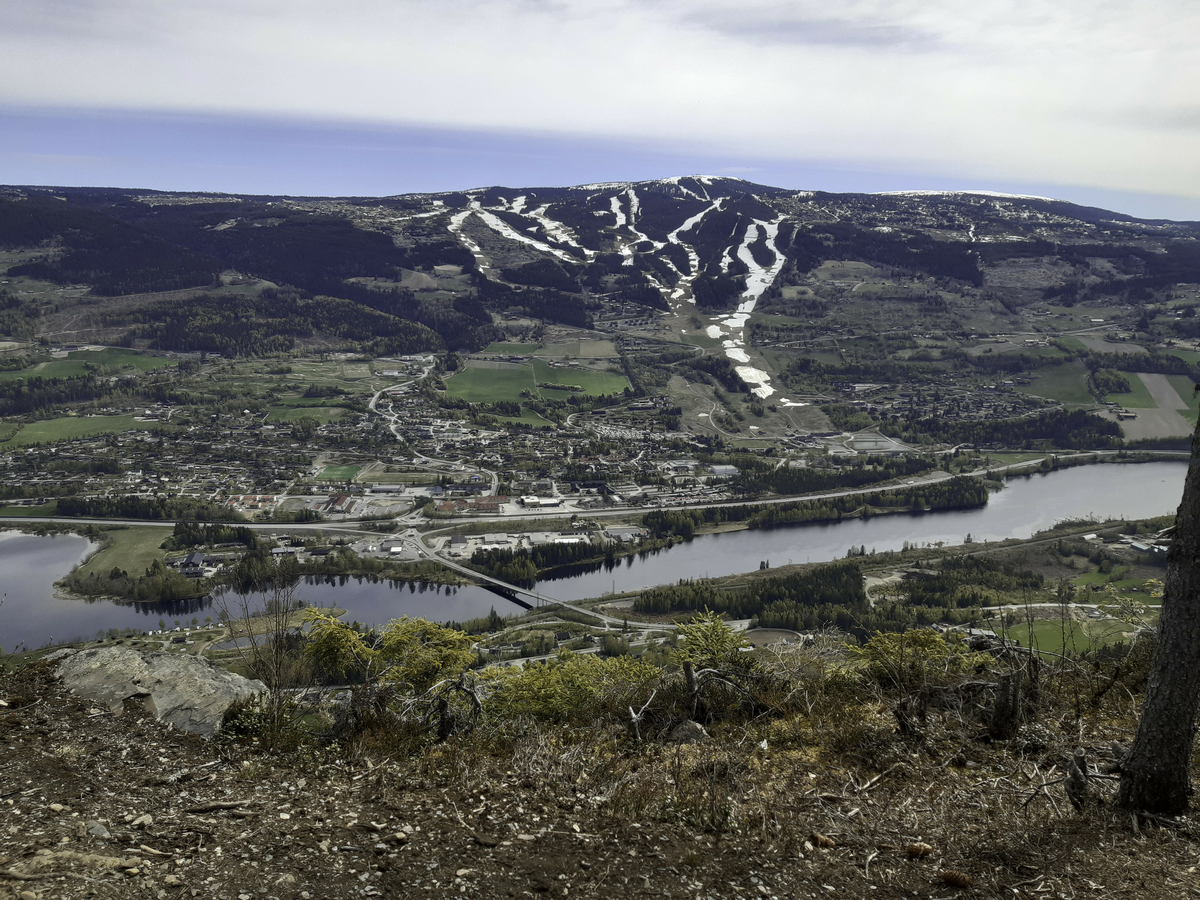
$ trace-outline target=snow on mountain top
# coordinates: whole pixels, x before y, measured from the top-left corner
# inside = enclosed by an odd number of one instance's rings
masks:
[[[1035,195],[1015,194],[984,190],[906,190],[898,191],[875,192],[876,196],[961,196],[972,195],[1003,199],[1035,200],[1053,202],[1066,202],[1051,198]]]

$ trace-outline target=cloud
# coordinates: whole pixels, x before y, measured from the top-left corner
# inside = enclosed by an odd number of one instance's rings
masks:
[[[1200,196],[1200,145],[1195,126],[1194,86],[1200,82],[1200,7],[1191,0],[902,0],[740,0],[341,0],[211,0],[190,4],[163,0],[9,0],[0,6],[0,104],[29,109],[60,107],[201,113],[484,130],[648,142],[736,157],[845,160],[848,165],[917,169],[985,179],[1031,179]]]

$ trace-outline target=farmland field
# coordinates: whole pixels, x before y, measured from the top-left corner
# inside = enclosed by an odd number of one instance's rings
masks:
[[[529,355],[539,350],[542,346],[541,344],[522,343],[512,343],[494,342],[483,349],[479,354],[498,355]]]
[[[534,359],[533,366],[537,382],[567,385],[578,385],[584,389],[584,394],[597,395],[620,393],[629,385],[625,376],[612,373],[570,368],[551,368],[547,362],[540,359]]]
[[[1090,405],[1096,403],[1086,386],[1087,370],[1081,362],[1070,362],[1044,368],[1041,375],[1029,385],[1023,388],[1025,392],[1066,403]]]
[[[66,417],[32,422],[24,425],[9,439],[0,444],[3,447],[13,447],[93,436],[108,433],[117,433],[137,430],[160,431],[159,422],[137,422],[133,415],[116,416]]]
[[[449,396],[463,399],[472,403],[492,403],[502,401],[520,402],[520,391],[536,389],[532,371],[529,366],[519,366],[499,368],[486,368],[471,366],[458,372],[446,380],[446,392]]]
[[[152,356],[121,348],[106,348],[98,351],[73,351],[63,358],[46,360],[20,370],[0,372],[0,380],[9,380],[32,377],[61,378],[82,375],[88,371],[88,365],[98,369],[107,369],[113,373],[124,368],[131,368],[141,372],[150,371],[174,365],[174,361],[164,357]]]
[[[1109,394],[1106,399],[1113,401],[1128,409],[1157,409],[1158,405],[1154,400],[1146,386],[1136,373],[1122,372],[1128,381],[1132,389],[1130,392]]]
[[[334,406],[330,407],[321,406],[313,407],[294,407],[286,405],[271,406],[266,420],[273,423],[298,421],[303,418],[311,418],[322,424],[326,424],[343,418],[346,413],[344,408]]]

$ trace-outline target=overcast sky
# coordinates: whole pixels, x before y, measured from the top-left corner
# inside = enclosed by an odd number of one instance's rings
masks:
[[[521,186],[701,173],[728,174],[787,187],[846,190],[975,188],[1044,194],[1139,214],[1200,219],[1200,2],[1181,0],[624,0],[5,0],[0,5],[0,182],[303,194],[387,194],[498,183]]]

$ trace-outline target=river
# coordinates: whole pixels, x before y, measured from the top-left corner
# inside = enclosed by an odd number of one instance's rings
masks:
[[[754,570],[765,560],[773,566],[844,558],[851,547],[882,551],[899,549],[905,544],[962,543],[968,534],[977,542],[1027,537],[1064,519],[1143,518],[1174,513],[1179,503],[1187,467],[1183,462],[1160,462],[1131,465],[1092,465],[1008,480],[1005,490],[992,494],[987,505],[979,509],[890,516],[704,535],[670,549],[621,559],[613,568],[539,581],[538,592],[567,602],[600,596],[610,591],[625,592],[688,578],[714,577]],[[209,600],[136,607],[101,601],[89,603],[55,597],[52,585],[90,552],[90,542],[73,534],[44,537],[0,531],[0,564],[7,600],[0,608],[0,649],[8,652],[21,640],[31,647],[89,636],[111,628],[156,629],[161,618],[169,625],[216,615]],[[346,608],[348,619],[377,624],[402,615],[421,616],[444,622],[486,616],[492,607],[505,616],[518,608],[487,590],[476,586],[443,587],[338,578],[302,584],[297,596],[313,605]]]

